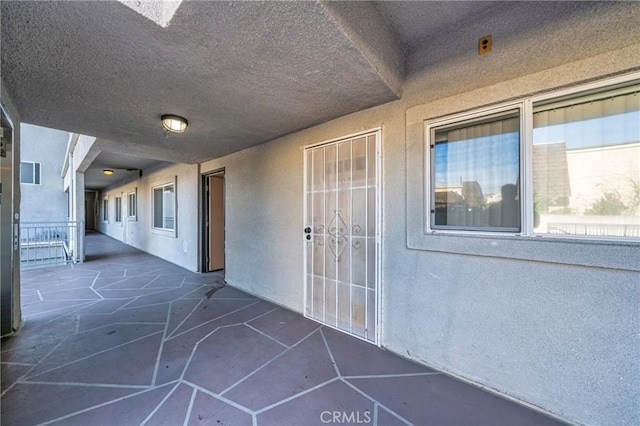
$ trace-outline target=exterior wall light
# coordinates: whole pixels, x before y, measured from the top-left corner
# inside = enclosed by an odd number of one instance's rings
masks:
[[[115,172],[111,169],[104,169],[103,172],[104,175],[109,176],[113,175],[114,173]]]
[[[188,125],[188,121],[184,118],[176,115],[162,115],[161,118],[163,126],[167,131],[175,133],[180,133],[184,132]]]

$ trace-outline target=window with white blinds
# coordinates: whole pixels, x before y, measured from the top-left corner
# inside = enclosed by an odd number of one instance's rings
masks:
[[[425,132],[429,149],[427,195],[430,213],[426,230],[433,232],[475,232],[508,233],[517,235],[631,239],[640,239],[640,83],[634,81],[623,84],[567,94],[526,99],[503,107],[426,122]]]

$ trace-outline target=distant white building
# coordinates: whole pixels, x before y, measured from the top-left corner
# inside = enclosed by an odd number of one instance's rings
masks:
[[[65,192],[63,178],[61,173],[70,136],[68,132],[22,123],[21,128],[22,138],[20,148],[21,152],[20,175],[21,192],[20,209],[22,222],[56,222],[68,220],[68,196]]]
[[[69,222],[69,193],[65,189],[62,173],[71,134],[67,132],[23,123],[20,128],[22,137],[20,148],[20,184],[21,190],[20,209],[21,213],[20,248],[21,267],[49,264],[65,263],[77,260],[78,249],[76,245],[83,227]]]

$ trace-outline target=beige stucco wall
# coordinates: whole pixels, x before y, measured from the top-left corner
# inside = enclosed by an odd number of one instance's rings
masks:
[[[418,192],[422,186],[422,120],[610,76],[639,67],[640,44],[548,69],[541,70],[470,91],[451,93],[455,86],[468,87],[474,75],[440,71],[434,98],[426,85],[411,81],[401,100],[350,115],[202,165],[202,173],[224,168],[226,180],[226,277],[229,284],[303,312],[303,154],[305,146],[382,126],[383,158],[382,347],[435,367],[579,423],[631,423],[640,421],[635,395],[640,391],[637,306],[640,302],[637,267],[637,246],[625,244],[602,247],[591,243],[571,244],[573,254],[560,261],[553,259],[557,252],[567,252],[565,245],[522,242],[513,257],[507,253],[516,242],[464,238],[436,247],[414,240],[416,217],[421,217],[422,207]],[[475,242],[479,252],[484,244],[489,251],[479,256],[465,250]],[[437,98],[438,92],[452,96]]]
[[[581,214],[586,209],[590,208],[595,201],[608,192],[618,193],[624,201],[628,201],[633,195],[634,191],[633,184],[639,185],[640,182],[634,182],[634,177],[639,176],[640,143],[625,145],[567,151],[567,160],[572,194],[571,207],[577,209]],[[605,175],[598,172],[603,157],[605,157],[611,174]]]

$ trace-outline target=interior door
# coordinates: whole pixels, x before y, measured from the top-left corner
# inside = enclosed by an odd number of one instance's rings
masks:
[[[208,270],[212,271],[224,269],[224,241],[225,237],[224,228],[224,177],[221,175],[213,175],[208,177],[209,195],[209,201],[208,210],[209,216],[208,249]]]
[[[380,191],[379,186],[380,160],[380,130],[309,148],[305,150],[305,299],[305,315],[324,324],[378,344],[378,307],[380,240]]]

